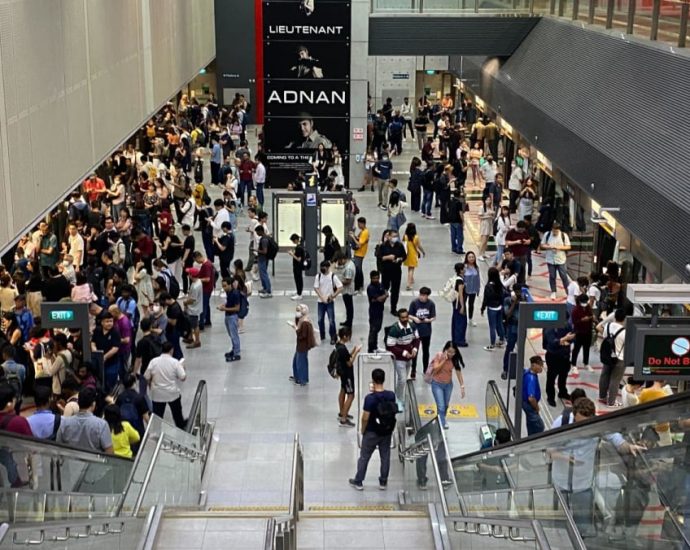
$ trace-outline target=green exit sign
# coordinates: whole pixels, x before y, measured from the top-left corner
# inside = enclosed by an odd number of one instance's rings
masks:
[[[546,322],[559,322],[559,312],[555,310],[533,310],[533,321]]]
[[[74,311],[70,310],[55,310],[50,312],[50,321],[74,321]]]

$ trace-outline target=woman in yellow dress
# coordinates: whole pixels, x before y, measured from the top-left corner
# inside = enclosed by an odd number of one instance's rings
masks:
[[[407,256],[403,265],[407,266],[408,270],[407,277],[407,290],[413,290],[414,281],[414,272],[419,262],[419,258],[424,256],[425,252],[421,244],[421,240],[417,232],[415,224],[411,222],[407,224],[403,240],[407,252]]]

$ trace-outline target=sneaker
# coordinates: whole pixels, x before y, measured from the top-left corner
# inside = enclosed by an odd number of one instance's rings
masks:
[[[501,378],[501,380],[507,380],[508,376],[509,375],[505,372],[502,372],[500,376]]]
[[[348,481],[350,486],[356,490],[361,491],[363,491],[363,484],[360,482],[358,482],[354,479],[349,479]]]
[[[547,402],[551,407],[556,407],[556,401],[552,399],[548,399]]]
[[[387,481],[379,481],[379,490],[383,491],[387,489]]]
[[[447,430],[449,429],[449,425],[446,423],[443,427],[443,429]]]
[[[288,378],[290,382],[296,383],[296,380],[294,376],[289,376]]]
[[[350,428],[355,427],[355,425],[352,421],[348,419],[344,420],[341,419],[339,423],[340,427],[346,428]]]
[[[572,374],[577,376],[579,373],[578,367],[574,366],[572,366],[570,371],[571,373]]]
[[[387,209],[383,204],[379,204],[378,207],[380,209],[386,211]]]
[[[446,479],[442,481],[442,485],[445,487],[447,487],[453,484],[453,481],[449,479]]]
[[[608,407],[616,408],[621,407],[623,406],[622,402],[617,401],[612,404],[607,404]]]
[[[365,187],[363,186],[357,189],[359,190],[356,191],[360,192],[365,191]]]
[[[477,327],[477,323],[473,321],[471,321],[470,324],[473,327]]]
[[[426,219],[431,220],[435,220],[436,218],[432,215],[428,215],[427,214]]]
[[[260,294],[260,298],[271,298],[273,297],[271,293],[265,292],[261,293]]]
[[[593,372],[594,371],[593,367],[587,364],[585,364],[583,368],[589,372]]]
[[[416,380],[416,373],[411,373],[410,378],[410,380]]]
[[[487,261],[486,257],[482,255],[480,255],[477,259],[479,260],[477,261],[485,262]]]
[[[495,346],[500,348],[504,346],[506,342],[504,341],[506,340],[499,340],[499,342]]]
[[[233,352],[228,352],[224,354],[224,357],[227,359],[233,356]]]
[[[557,300],[556,299],[556,293],[554,292],[553,291],[550,295],[550,299],[553,301]]]
[[[302,295],[294,294],[296,295],[291,296],[291,300],[296,301],[302,300]]]
[[[349,414],[346,416],[348,420],[352,420],[353,418],[353,416]],[[338,414],[337,418],[339,421],[343,419],[342,418],[340,414]]]
[[[238,361],[242,358],[241,357],[240,355],[234,355],[231,357],[226,359],[227,362],[233,362]]]
[[[427,489],[427,482],[419,482],[418,480],[417,484],[417,488],[422,491],[426,491]]]
[[[337,343],[337,339],[335,338],[331,338],[330,340],[330,344],[333,345],[335,345]]]
[[[484,346],[483,350],[491,352],[494,351],[495,347],[494,345],[486,345],[488,346]]]

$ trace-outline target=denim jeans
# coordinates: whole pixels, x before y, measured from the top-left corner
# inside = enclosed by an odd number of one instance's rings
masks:
[[[241,355],[241,349],[238,325],[238,314],[233,314],[231,315],[225,315],[225,322],[226,330],[231,340],[232,346],[232,351],[233,355],[237,356]]]
[[[257,201],[263,208],[264,202],[264,183],[257,183],[256,186],[256,193]]]
[[[511,352],[514,350],[516,345],[518,336],[517,329],[513,329],[509,328],[507,334],[507,342],[504,354],[503,361],[503,372],[508,373],[509,369],[509,360]],[[514,372],[509,373],[512,379],[515,375]]]
[[[431,387],[432,392],[437,408],[437,414],[443,427],[447,425],[446,416],[447,410],[450,404],[451,397],[453,386],[452,382],[448,383],[442,383],[432,380]]]
[[[408,361],[395,359],[394,375],[395,383],[394,387],[397,399],[402,402],[404,401],[404,390],[407,379],[410,362]]]
[[[556,276],[559,275],[563,284],[563,288],[567,293],[567,289],[569,282],[569,280],[565,264],[560,264],[558,265],[550,263],[547,263],[548,270],[549,274],[549,283],[551,292],[555,293],[557,290]]]
[[[451,325],[451,335],[453,343],[463,347],[467,346],[466,336],[467,326],[467,314],[460,314],[460,313],[455,305],[453,307]]]
[[[201,317],[199,321],[200,329],[207,325],[211,326],[210,303],[211,293],[202,293],[202,313]]]
[[[422,213],[428,216],[431,216],[432,205],[433,199],[433,190],[424,190],[423,195],[422,207],[421,209]]]
[[[351,328],[352,326],[354,314],[354,309],[353,300],[354,296],[351,294],[342,294],[344,306],[345,306],[346,314],[345,325]]]
[[[502,309],[495,310],[488,308],[487,313],[489,325],[490,337],[490,344],[493,346],[496,342],[496,335],[497,333],[500,341],[504,340],[505,336],[503,322],[503,314]]]
[[[496,255],[494,260],[494,264],[499,265],[500,265],[502,261],[505,248],[505,244],[497,244]]]
[[[271,283],[270,278],[268,272],[268,260],[267,256],[263,255],[258,255],[258,262],[260,278],[262,285],[264,291],[269,294],[271,293]]]
[[[318,324],[321,340],[325,340],[325,322],[324,318],[327,313],[329,324],[329,334],[333,340],[336,336],[334,302],[326,303],[318,302]]]
[[[463,253],[464,236],[462,224],[458,223],[450,223],[450,232],[451,248],[452,252],[457,253]]]
[[[357,471],[354,480],[359,483],[364,482],[369,461],[374,451],[378,448],[381,463],[380,470],[379,482],[384,484],[387,483],[390,466],[390,458],[391,440],[392,434],[386,435],[378,435],[372,431],[368,431],[363,434],[361,445],[360,455],[357,466]]]
[[[309,382],[308,359],[308,352],[295,352],[293,359],[292,369],[295,382],[302,384],[305,384]]]
[[[533,409],[529,402],[523,402],[522,407],[525,417],[527,432],[528,435],[531,435],[543,432],[545,429],[544,423],[540,416],[538,412]]]

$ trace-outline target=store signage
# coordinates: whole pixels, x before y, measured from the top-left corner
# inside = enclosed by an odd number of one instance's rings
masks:
[[[533,321],[540,322],[558,322],[560,319],[559,311],[555,310],[533,310]]]
[[[409,80],[410,78],[410,74],[408,73],[392,73],[392,79],[395,80]]]
[[[69,322],[74,321],[74,310],[52,310],[49,315],[51,321],[67,321]]]
[[[310,173],[316,149],[322,145],[328,150],[336,146],[342,158],[343,174],[347,182],[348,161],[350,138],[350,112],[351,4],[348,0],[263,0],[264,76],[264,144],[272,186],[283,187],[301,172]]]

